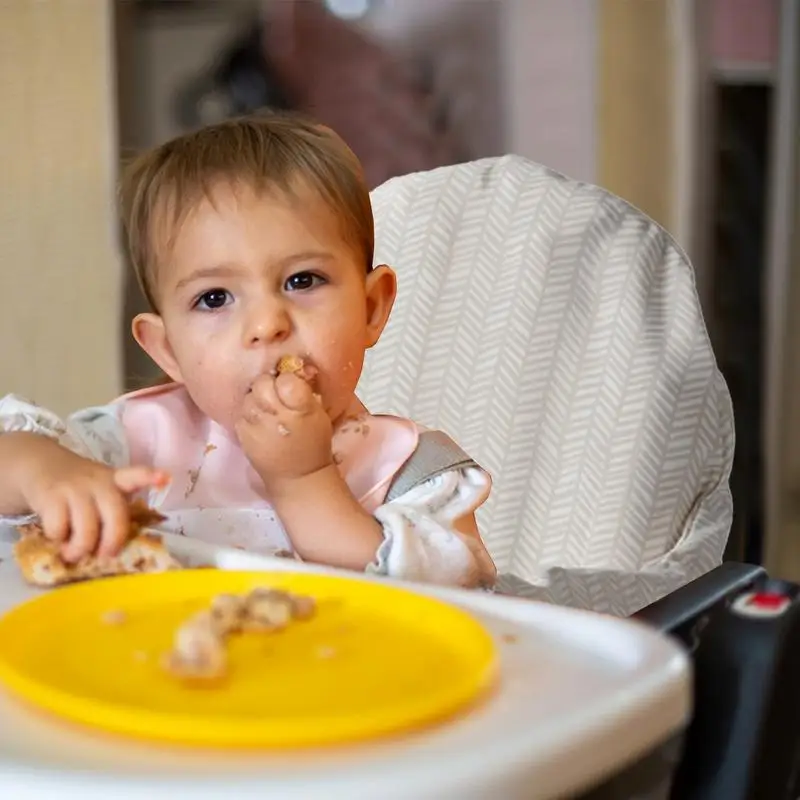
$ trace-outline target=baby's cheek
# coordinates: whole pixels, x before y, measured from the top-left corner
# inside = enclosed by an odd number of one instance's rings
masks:
[[[322,389],[326,405],[335,413],[341,413],[350,405],[360,376],[362,360],[357,357],[337,362],[326,375],[326,379]]]
[[[193,372],[192,379],[187,381],[187,388],[191,397],[200,410],[207,416],[219,424],[230,429],[235,423],[241,411],[241,402],[240,393],[233,380],[219,368],[219,364],[215,365],[207,360],[201,360]]]

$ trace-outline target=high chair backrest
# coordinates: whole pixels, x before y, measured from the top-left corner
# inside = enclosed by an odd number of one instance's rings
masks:
[[[399,282],[398,300],[386,333],[368,357],[358,393],[373,413],[397,413],[446,432],[494,476],[494,491],[478,517],[482,532],[499,569],[535,581],[553,568],[607,570],[622,574],[661,570],[680,584],[720,562],[733,512],[727,483],[734,453],[730,395],[714,360],[688,260],[665,230],[623,200],[595,186],[575,182],[518,156],[482,160],[392,179],[372,192],[376,226],[376,262],[394,266]]]

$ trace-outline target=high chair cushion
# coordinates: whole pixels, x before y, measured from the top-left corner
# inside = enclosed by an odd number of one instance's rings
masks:
[[[547,600],[622,615],[630,614],[720,564],[731,523],[732,503],[728,482],[735,443],[730,395],[715,362],[687,257],[662,228],[623,200],[595,186],[576,182],[518,156],[486,159],[392,179],[372,192],[376,226],[375,264],[388,263],[397,271],[400,295],[381,342],[370,352],[359,388],[360,396],[373,413],[396,413],[447,433],[494,476],[494,490],[478,516],[482,534],[504,578],[500,587]]]

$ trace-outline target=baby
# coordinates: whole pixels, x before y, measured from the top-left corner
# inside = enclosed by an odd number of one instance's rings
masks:
[[[133,319],[132,335],[171,381],[74,414],[65,420],[12,394],[0,400],[0,514],[5,522],[18,523],[37,515],[47,537],[63,543],[64,558],[75,561],[88,553],[114,554],[126,539],[129,497],[140,493],[167,518],[165,528],[222,545],[267,552],[289,550],[304,560],[403,579],[473,587],[492,585],[496,571],[478,533],[474,513],[490,494],[490,477],[443,434],[422,429],[406,419],[369,414],[354,394],[367,350],[378,342],[395,301],[396,279],[388,265],[373,267],[373,221],[369,195],[356,157],[332,130],[288,116],[268,115],[231,120],[172,140],[135,159],[121,177],[121,201],[131,258],[151,310]],[[295,367],[279,371],[281,361]]]

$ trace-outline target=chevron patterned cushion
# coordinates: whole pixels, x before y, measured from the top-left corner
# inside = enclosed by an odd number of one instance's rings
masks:
[[[399,277],[399,298],[386,333],[370,355],[358,391],[373,412],[398,413],[447,432],[493,474],[493,496],[479,514],[480,528],[501,572],[511,573],[527,583],[507,579],[506,586],[529,596],[620,615],[630,614],[719,564],[731,525],[732,503],[728,485],[734,442],[731,402],[707,336],[689,262],[667,233],[635,208],[600,188],[570,180],[525,159],[507,155],[395,178],[372,192],[376,224],[376,262],[393,264]]]

